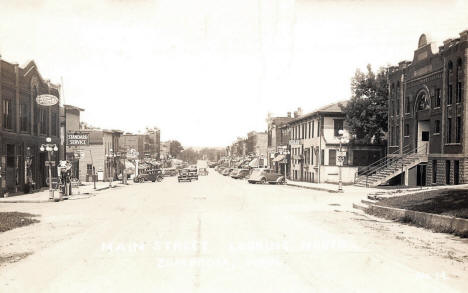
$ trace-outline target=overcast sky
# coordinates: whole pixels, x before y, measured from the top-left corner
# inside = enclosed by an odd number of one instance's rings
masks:
[[[163,140],[176,139],[186,146],[224,146],[252,130],[265,131],[267,112],[280,116],[301,106],[306,113],[328,103],[350,98],[350,80],[357,68],[364,68],[368,62],[375,68],[405,60],[411,60],[421,33],[425,33],[439,46],[445,39],[458,37],[461,31],[468,29],[468,1],[446,0],[442,1],[290,0],[69,0],[0,0],[0,53],[3,59],[23,65],[29,60],[34,59],[42,75],[56,83],[63,77],[65,102],[85,109],[81,119],[95,126],[136,132],[148,126],[160,127]]]

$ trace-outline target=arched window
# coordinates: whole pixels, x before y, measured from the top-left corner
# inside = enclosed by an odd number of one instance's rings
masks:
[[[430,102],[428,97],[426,93],[424,92],[423,92],[418,96],[418,100],[417,109],[419,111],[430,109]]]
[[[462,98],[462,75],[463,77],[462,70],[462,61],[460,57],[457,61],[456,74],[455,80],[456,84],[456,102],[459,103],[461,102]]]
[[[447,90],[447,105],[451,105],[452,104],[453,96],[453,86],[452,81],[453,65],[452,61],[449,61],[447,67],[448,68],[447,75],[447,85],[448,83]]]

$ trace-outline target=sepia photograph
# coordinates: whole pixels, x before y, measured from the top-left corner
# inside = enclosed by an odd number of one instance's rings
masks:
[[[0,293],[55,292],[271,293],[400,292],[468,292],[468,0],[43,0],[0,0]]]

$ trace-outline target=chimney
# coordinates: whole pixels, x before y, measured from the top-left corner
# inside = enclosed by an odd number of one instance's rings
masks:
[[[298,107],[297,114],[298,116],[302,116],[303,114],[302,108],[300,107]]]
[[[291,112],[287,112],[287,117],[290,118],[291,118]]]

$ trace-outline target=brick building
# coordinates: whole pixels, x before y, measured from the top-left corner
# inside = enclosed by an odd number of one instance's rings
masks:
[[[468,137],[467,117],[468,109],[466,85],[468,81],[468,31],[461,32],[458,38],[446,40],[438,49],[430,42],[425,34],[421,35],[412,61],[404,61],[389,69],[389,143],[388,150],[389,156],[404,157],[412,153],[420,154],[419,159],[412,165],[406,165],[398,180],[406,185],[423,185],[456,184],[468,182],[468,141],[463,138]]]
[[[278,172],[282,171],[282,174],[285,174],[285,169],[280,165],[282,161],[284,165],[284,163],[286,152],[283,153],[284,147],[288,145],[288,140],[285,140],[282,136],[284,132],[282,130],[282,126],[287,125],[287,123],[293,119],[289,111],[287,117],[268,117],[267,120],[268,125],[267,132],[267,150],[268,166]]]
[[[32,61],[22,67],[17,64],[7,62],[0,57],[0,146],[1,192],[12,192],[25,191],[26,182],[28,176],[33,180],[37,188],[45,186],[48,175],[45,165],[48,153],[39,151],[41,144],[46,143],[46,137],[50,137],[53,143],[60,147],[59,128],[59,103],[52,106],[41,106],[36,103],[36,96],[43,94],[50,94],[60,98],[60,87],[43,78],[39,72],[36,64]],[[57,162],[60,154],[56,151],[51,159]],[[57,172],[53,167],[53,177]]]

